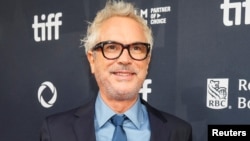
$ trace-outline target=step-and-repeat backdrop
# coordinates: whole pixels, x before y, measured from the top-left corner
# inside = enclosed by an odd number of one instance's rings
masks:
[[[154,0],[150,1],[140,0],[130,0],[140,8],[140,14],[148,23],[152,27],[155,41],[149,73],[140,92],[143,98],[157,108],[176,115],[191,123],[193,128],[194,141],[207,141],[207,126],[211,124],[250,124],[250,117],[250,9],[250,0]],[[89,70],[89,66],[84,53],[84,49],[80,43],[80,39],[86,34],[87,22],[92,21],[97,11],[104,7],[105,1],[101,0],[76,0],[72,1],[64,0],[1,0],[0,5],[0,134],[0,141],[32,141],[39,140],[39,132],[42,121],[48,115],[70,109],[81,105],[91,96],[89,91],[97,91],[97,86]]]

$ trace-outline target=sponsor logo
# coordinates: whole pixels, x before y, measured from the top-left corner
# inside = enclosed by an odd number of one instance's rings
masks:
[[[158,7],[147,9],[141,9],[140,12],[140,16],[144,18],[146,21],[152,25],[159,24],[166,24],[167,22],[166,13],[172,12],[171,11],[171,7],[169,6],[165,6],[163,7]]]
[[[207,100],[206,104],[208,108],[215,109],[223,109],[228,107],[228,81],[230,81],[226,78],[220,78],[214,79],[216,78],[209,78],[211,79],[207,79]]]
[[[250,23],[250,0],[246,0],[243,2],[230,2],[230,0],[224,0],[224,1],[220,6],[220,7],[223,11],[223,22],[225,26],[241,25],[242,20],[241,19],[243,15],[244,17],[244,24],[249,25]]]
[[[33,22],[32,27],[34,31],[34,40],[37,42],[44,41],[48,40],[48,41],[52,40],[52,36],[54,35],[54,39],[57,40],[59,39],[59,28],[62,24],[62,21],[58,18],[62,17],[62,13],[60,12],[56,13],[57,14],[51,13],[47,15],[49,16],[47,16],[44,14],[43,13],[40,17],[40,21],[38,20],[39,18],[39,16],[37,15],[34,16],[34,24]]]
[[[152,80],[150,79],[146,79],[144,82],[142,87],[139,92],[140,93],[142,94],[142,98],[146,101],[147,101],[147,98],[148,94],[152,92],[151,88],[148,87],[149,84],[152,84]]]
[[[51,82],[47,81],[45,82],[43,82],[40,86],[38,90],[38,100],[43,107],[45,108],[49,108],[53,106],[57,99],[57,92],[56,88]],[[43,91],[47,88],[49,88],[52,95],[51,99],[47,101],[45,101],[42,94],[43,94]]]
[[[227,78],[208,78],[207,81],[207,93],[206,106],[211,109],[222,109],[229,108],[227,109],[232,109],[234,108],[230,105],[228,105],[229,95],[229,79]],[[249,99],[250,95],[249,90],[250,92],[250,83],[248,80],[244,79],[238,79],[238,92],[236,93],[230,93],[232,101],[236,101],[238,102],[233,105],[237,106],[237,109],[250,109],[250,101]],[[235,100],[233,99],[237,98],[237,100]],[[233,83],[231,84],[236,84],[234,83]],[[231,87],[236,87],[234,86],[233,86]]]
[[[246,109],[246,108],[250,109],[250,102],[249,98],[246,97],[249,97],[250,86],[250,82],[249,82],[245,79],[239,79],[239,92],[242,92],[238,94],[241,95],[238,98],[238,109]]]

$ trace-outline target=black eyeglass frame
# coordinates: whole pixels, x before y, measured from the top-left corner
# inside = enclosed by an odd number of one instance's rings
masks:
[[[92,51],[94,51],[100,48],[101,48],[102,54],[106,59],[110,60],[114,60],[120,57],[124,50],[125,49],[127,49],[130,57],[135,60],[140,61],[145,60],[147,58],[150,51],[150,45],[149,43],[141,42],[136,42],[129,44],[124,45],[124,44],[114,41],[107,40],[109,41],[103,41],[96,44],[92,49]],[[113,44],[111,43],[116,44],[118,44],[122,46],[122,49],[119,55],[118,56],[113,58],[109,58],[106,56],[105,55],[103,48],[106,44]],[[130,52],[129,48],[131,45],[135,45],[137,44],[141,44],[147,47],[146,50],[147,48],[146,52],[147,50],[145,57],[141,59],[137,59],[132,56]]]

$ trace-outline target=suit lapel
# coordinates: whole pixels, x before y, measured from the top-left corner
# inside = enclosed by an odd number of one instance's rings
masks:
[[[74,130],[76,134],[77,138],[77,141],[95,141],[96,139],[95,135],[94,122],[94,110],[95,100],[93,99],[86,104],[77,110],[75,114],[76,115],[76,119],[73,126],[74,126]]]
[[[146,102],[142,100],[142,102],[146,107],[148,112],[150,125],[151,131],[151,136],[150,141],[154,141],[165,140],[170,137],[170,132],[166,132],[170,130],[166,130],[167,119],[166,118],[162,116],[161,112],[151,106]]]
[[[164,141],[170,137],[170,132],[167,131],[170,131],[165,129],[167,129],[166,126],[167,121],[159,120],[159,117],[158,117],[152,113],[150,111],[149,113],[149,117],[151,132],[151,136],[150,141],[158,141],[163,140],[161,141],[165,140]]]

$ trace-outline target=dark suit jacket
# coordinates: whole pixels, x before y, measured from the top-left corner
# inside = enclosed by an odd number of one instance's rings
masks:
[[[69,111],[50,116],[46,118],[41,129],[40,141],[96,141],[95,135],[94,122],[94,110],[95,100],[91,100],[91,101],[80,107]],[[192,130],[191,125],[184,121],[174,116],[164,112],[158,110],[152,107],[146,102],[142,100],[142,103],[146,106],[149,116],[151,132],[151,137],[150,141],[192,141]]]

